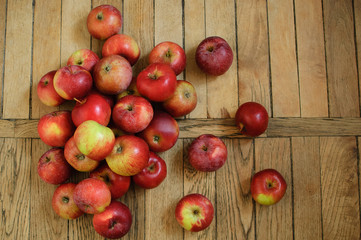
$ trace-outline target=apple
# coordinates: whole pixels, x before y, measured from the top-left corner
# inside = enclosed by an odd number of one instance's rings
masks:
[[[76,184],[74,183],[64,183],[66,184],[62,184],[57,187],[53,194],[52,201],[52,207],[56,214],[61,217],[65,219],[69,219],[70,220],[78,218],[84,214],[78,207],[75,203],[73,197],[73,193],[76,186]]]
[[[128,190],[130,185],[131,179],[129,176],[122,176],[117,174],[112,171],[106,163],[104,163],[95,170],[90,173],[90,178],[96,178],[101,180],[104,181],[109,188],[111,195],[112,199],[117,199],[123,196]]]
[[[177,140],[179,135],[179,129],[177,121],[173,117],[167,113],[162,111],[155,111],[154,115],[152,120],[146,129],[139,133],[139,136],[143,138],[148,144],[151,151],[158,152],[163,152],[173,147]]]
[[[192,232],[198,232],[203,230],[207,228],[211,223],[213,219],[214,215],[214,208],[210,200],[206,197],[200,194],[195,193],[184,196],[176,205],[175,214],[176,219],[181,226],[185,229]]]
[[[53,80],[55,91],[63,98],[68,100],[79,99],[84,97],[88,94],[92,87],[93,83],[92,75],[84,68],[80,66],[76,65],[69,65],[71,66],[66,66],[59,69],[56,73]]]
[[[149,55],[149,62],[150,64],[155,63],[162,63],[167,64],[172,68],[176,75],[178,75],[185,69],[186,63],[186,55],[183,48],[181,47],[177,44],[173,42],[167,41],[160,43],[152,49]]]
[[[116,96],[117,101],[118,100],[123,97],[130,95],[141,96],[136,86],[136,77],[133,77],[131,82],[127,89],[124,91],[120,93]]]
[[[37,94],[39,98],[42,103],[48,106],[52,106],[53,107],[61,105],[65,100],[55,91],[53,83],[53,79],[55,75],[56,71],[55,70],[47,73],[41,78],[37,86]]]
[[[68,58],[67,65],[78,65],[86,69],[87,71],[92,72],[93,69],[95,65],[99,60],[99,58],[97,54],[91,50],[89,49],[80,49],[71,54],[72,55]]]
[[[119,10],[115,7],[111,5],[101,5],[92,9],[89,13],[87,19],[87,25],[88,31],[92,37],[97,39],[104,40],[117,33],[120,32],[122,25],[122,16]]]
[[[109,239],[115,239],[120,238],[126,235],[129,231],[131,227],[132,223],[132,216],[130,211],[128,207],[124,204],[118,201],[113,200],[110,205],[106,208],[104,212],[97,214],[93,215],[93,226],[96,232],[103,237]]]
[[[143,188],[147,189],[151,189],[156,187],[160,185],[166,177],[167,175],[167,169],[165,161],[159,156],[155,153],[154,152],[150,152],[149,161],[148,159],[148,164],[141,172],[137,174],[132,177],[134,183]]]
[[[133,95],[128,95],[118,100],[112,111],[112,118],[114,123],[122,130],[129,133],[135,133],[139,132],[143,130],[148,126],[151,121],[153,117],[153,108],[149,101],[142,97]]]
[[[112,55],[119,55],[127,59],[131,65],[132,66],[138,61],[140,54],[140,50],[138,45],[136,41],[130,36],[123,34],[117,34],[112,36],[105,41],[103,46],[102,49],[102,57],[106,57]]]
[[[103,93],[99,92],[96,88],[93,88],[90,92],[89,94],[96,94],[103,97],[106,100],[112,110],[113,106],[114,108],[114,102],[115,100],[113,96],[111,95],[101,94]]]
[[[232,64],[233,60],[233,54],[232,50],[227,41],[220,37],[216,36],[211,36],[203,40],[197,47],[195,57],[196,63],[202,71],[210,75],[219,76],[225,73],[229,69]]]
[[[258,203],[262,205],[272,205],[280,201],[283,197],[286,191],[287,187],[286,181],[280,173],[274,169],[265,169],[258,172],[252,177],[251,186],[251,194],[254,200]]]
[[[93,72],[94,82],[97,88],[101,93],[106,94],[113,95],[118,94],[123,91],[127,89],[132,79],[132,69],[130,64],[125,58],[118,55],[111,55],[101,59],[95,66]]]
[[[106,161],[110,169],[114,172],[120,175],[125,176],[130,176],[138,174],[140,172],[147,166],[149,157],[149,148],[146,142],[142,139],[136,136],[132,135],[124,135],[116,138],[114,146],[110,154],[106,157]]]
[[[194,110],[197,104],[197,96],[196,91],[194,87],[190,82],[183,80],[178,80],[177,83],[176,89],[173,95],[162,103],[163,108],[171,115],[174,117],[180,117],[188,114]]]
[[[268,126],[268,122],[269,118],[267,111],[261,104],[254,102],[246,102],[239,106],[235,116],[235,122],[241,133],[247,136],[254,137],[258,136],[265,132]]]
[[[115,138],[113,131],[109,128],[100,124],[93,120],[87,120],[78,126],[74,133],[74,137],[76,145],[80,152],[86,156],[94,160],[99,161],[103,160],[109,154],[110,154],[114,146]]]
[[[41,179],[47,183],[56,185],[64,182],[69,179],[72,171],[71,167],[66,160],[64,156],[64,152],[62,148],[51,148],[43,154],[40,158],[38,162],[37,169],[38,174]]]
[[[167,99],[172,96],[176,88],[177,81],[176,76],[174,72],[169,65],[162,63],[153,63],[140,72],[137,77],[137,88],[140,94],[145,97],[152,101],[159,102],[165,101]]]
[[[46,114],[40,118],[39,123],[38,121],[37,129],[40,139],[46,144],[53,147],[63,147],[66,143],[69,138],[73,135],[75,128],[71,118],[71,112],[66,110],[61,111],[56,111]]]

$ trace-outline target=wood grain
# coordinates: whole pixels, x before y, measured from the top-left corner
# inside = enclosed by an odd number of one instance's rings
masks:
[[[358,73],[359,87],[361,83],[361,76],[360,78],[361,72],[361,0],[355,0],[353,1],[354,3],[353,8],[355,20],[354,19],[355,29],[355,33],[356,47],[357,53],[356,51],[358,66]],[[361,88],[359,94],[361,98]]]
[[[6,22],[6,17],[7,9],[6,0],[0,0],[0,5],[5,7],[0,9],[0,56],[0,102],[1,100],[0,109],[0,118],[2,118],[3,108],[2,104],[3,94],[3,84],[4,70],[5,54],[4,56],[5,50]]]

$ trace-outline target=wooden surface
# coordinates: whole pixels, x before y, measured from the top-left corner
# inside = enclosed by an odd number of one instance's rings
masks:
[[[49,148],[39,138],[36,130],[38,119],[44,114],[59,109],[71,109],[73,102],[55,108],[47,107],[40,102],[36,94],[36,86],[42,75],[63,66],[72,52],[81,48],[89,48],[100,55],[103,42],[91,38],[86,28],[86,17],[92,7],[107,3],[116,6],[123,14],[124,24],[121,31],[134,37],[141,47],[141,60],[133,67],[136,75],[147,65],[147,55],[156,44],[166,40],[175,42],[184,47],[187,55],[187,68],[178,78],[190,81],[196,88],[198,96],[198,107],[185,118],[179,119],[180,135],[176,145],[170,150],[160,154],[167,162],[168,176],[159,187],[151,190],[144,190],[132,184],[127,194],[119,199],[131,208],[134,224],[125,239],[329,239],[361,239],[360,222],[361,169],[360,165],[361,143],[360,93],[361,53],[361,0],[222,0],[107,0],[52,0],[0,0],[0,190],[0,239],[103,239],[93,230],[91,214],[72,221],[63,220],[54,213],[51,206],[51,197],[56,186],[45,184],[36,173],[38,159]],[[208,229],[199,233],[186,232],[177,223],[174,216],[175,205],[182,196],[196,192],[206,195],[215,205],[215,218]],[[217,34],[227,40],[234,53],[234,60],[229,72],[219,77],[211,77],[201,72],[195,63],[194,54],[198,43],[206,37]],[[188,162],[188,147],[194,138],[205,133],[215,134],[223,139],[228,149],[228,159],[225,165],[216,172],[206,173],[195,171]],[[250,181],[253,173],[265,168],[274,168],[283,174],[288,184],[286,195],[278,204],[268,207],[260,206],[253,201],[250,194]],[[271,117],[267,131],[258,138],[246,138],[238,133],[233,118],[238,106],[247,101],[257,101],[265,106]],[[87,173],[74,175],[71,180],[75,182],[87,177]]]

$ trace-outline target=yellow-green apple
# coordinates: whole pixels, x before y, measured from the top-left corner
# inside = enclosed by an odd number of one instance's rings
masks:
[[[256,102],[246,102],[239,106],[236,113],[235,118],[235,122],[241,133],[242,134],[251,137],[255,137],[260,135],[265,132],[268,126],[268,122],[269,118],[267,111],[262,105]]]
[[[75,188],[73,193],[73,197],[74,201],[79,208],[84,212],[90,214],[94,214],[103,212],[107,206],[109,206],[111,199],[111,194],[109,189],[107,185],[101,180],[94,178],[86,178],[78,183]]]
[[[76,145],[80,152],[86,156],[94,160],[99,161],[104,160],[106,156],[110,154],[114,146],[115,138],[113,131],[109,128],[100,124],[93,120],[87,120],[80,124],[77,128],[74,133],[74,137]]]
[[[113,109],[112,114],[112,118],[114,123],[122,130],[129,133],[135,133],[139,132],[143,130],[148,126],[151,121],[153,117],[153,108],[149,101],[142,97],[133,95],[128,95],[118,100]]]
[[[102,93],[112,95],[118,94],[123,91],[127,89],[132,79],[132,69],[130,64],[125,58],[118,55],[111,55],[101,59],[95,66],[93,72],[94,82],[97,89]]]
[[[133,77],[131,82],[127,89],[124,91],[120,93],[116,96],[116,100],[117,102],[120,98],[130,95],[141,96],[136,86],[136,77]]]
[[[208,172],[215,171],[222,167],[225,163],[227,159],[227,148],[223,141],[219,138],[211,134],[203,134],[193,140],[189,147],[188,152],[189,162],[196,170],[201,171]]]
[[[56,92],[63,98],[67,100],[80,99],[84,97],[88,94],[92,87],[93,83],[92,75],[84,68],[80,66],[76,65],[68,65],[70,66],[65,66],[57,70],[53,80],[54,87]]]
[[[162,111],[154,111],[154,115],[152,120],[146,129],[139,133],[139,136],[143,138],[148,144],[151,151],[158,152],[163,152],[173,147],[177,140],[179,135],[179,129],[177,121],[173,117],[167,113]]]
[[[181,226],[185,229],[192,232],[198,232],[203,230],[207,228],[212,222],[214,215],[214,209],[213,205],[209,199],[203,195],[197,193],[193,193],[185,196],[179,201],[176,207],[175,211],[175,215],[176,219]]]
[[[105,41],[103,46],[102,49],[102,57],[104,57],[112,55],[119,55],[127,59],[131,65],[132,66],[138,61],[140,54],[140,50],[138,45],[134,38],[128,35],[122,34],[117,34],[112,36]]]
[[[75,203],[73,198],[73,194],[76,184],[74,183],[65,183],[60,185],[56,188],[56,189],[53,194],[52,201],[52,207],[56,214],[61,217],[65,219],[69,219],[70,220],[78,218],[84,214],[78,207]]]
[[[80,172],[87,172],[92,171],[98,167],[100,161],[96,161],[86,156],[77,149],[75,142],[74,137],[71,137],[67,142],[65,145],[64,150],[64,155],[67,162],[76,170]]]
[[[229,69],[232,64],[233,60],[233,52],[227,41],[222,38],[218,36],[211,36],[203,40],[197,47],[195,57],[196,63],[202,71],[210,75],[218,76],[224,74]]]
[[[112,199],[117,199],[123,196],[128,190],[130,185],[131,179],[129,176],[122,176],[113,172],[105,162],[96,169],[90,173],[90,177],[99,179],[105,182],[109,188],[111,195]]]
[[[134,183],[143,188],[147,189],[151,189],[156,187],[160,185],[166,177],[167,175],[167,167],[165,162],[160,156],[153,152],[150,152],[149,160],[148,161],[148,165],[139,173],[133,176],[132,177]]]
[[[121,29],[122,25],[122,16],[120,12],[115,6],[103,4],[92,9],[88,15],[87,20],[87,27],[90,35],[97,39],[104,40],[115,34],[119,33]]]
[[[114,146],[111,153],[106,157],[106,161],[110,169],[114,172],[120,175],[125,176],[131,176],[137,174],[144,169],[147,165],[149,157],[149,148],[146,142],[142,139],[136,136],[132,135],[124,135],[116,138]]]
[[[97,214],[93,215],[93,226],[96,232],[103,237],[109,239],[116,239],[121,238],[126,235],[129,231],[131,227],[132,223],[132,216],[130,211],[128,207],[124,204],[119,201],[113,200],[110,205],[106,208],[104,212]]]
[[[176,76],[174,72],[169,65],[162,63],[153,63],[140,72],[137,77],[137,83],[136,81],[137,88],[140,94],[145,97],[152,101],[159,102],[165,101],[167,99],[172,96],[176,88],[177,81]]]
[[[173,42],[169,41],[165,41],[160,43],[154,47],[151,51],[149,55],[149,62],[150,64],[155,63],[162,63],[167,64],[172,68],[176,75],[178,75],[185,69],[186,63],[186,55],[183,48],[177,44]]]
[[[93,69],[95,65],[99,60],[99,58],[97,54],[91,50],[89,49],[81,49],[76,51],[68,58],[67,65],[77,65],[81,66],[87,70],[87,71],[92,72]]]
[[[40,118],[37,126],[37,130],[40,138],[44,143],[50,146],[57,147],[63,147],[66,143],[69,138],[73,135],[75,128],[71,118],[71,112],[66,110],[61,111],[56,111],[46,114]]]
[[[252,177],[251,186],[251,194],[254,200],[258,203],[262,205],[271,205],[276,203],[280,201],[283,197],[286,191],[287,187],[286,181],[280,173],[274,169],[265,169],[258,172]]]
[[[72,171],[71,167],[66,160],[64,156],[64,152],[62,148],[51,148],[44,153],[40,158],[38,162],[37,169],[38,174],[41,179],[47,183],[56,185],[64,182],[69,179]]]
[[[55,77],[56,70],[47,73],[41,78],[37,86],[37,94],[39,98],[42,103],[48,106],[53,106],[53,107],[61,105],[65,100],[56,92],[54,88],[53,81],[54,75]]]
[[[173,95],[162,103],[163,108],[170,114],[174,117],[180,117],[188,114],[194,110],[197,104],[197,96],[196,91],[194,87],[190,82],[183,80],[178,80],[176,89]]]

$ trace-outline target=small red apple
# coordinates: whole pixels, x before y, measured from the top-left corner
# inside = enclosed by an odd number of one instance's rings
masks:
[[[93,69],[95,65],[99,60],[99,58],[97,54],[91,50],[89,49],[81,49],[76,51],[68,58],[67,65],[78,65],[86,69],[87,71],[92,72]]]
[[[41,78],[37,86],[37,94],[39,98],[42,103],[48,106],[53,106],[53,107],[61,105],[65,100],[55,91],[53,83],[53,79],[55,75],[56,71],[55,70],[47,73]]]
[[[76,184],[74,183],[66,183],[58,186],[54,192],[52,199],[52,207],[56,214],[65,219],[69,219],[70,220],[78,218],[84,214],[78,207],[75,203],[73,197],[73,193],[76,186]]]
[[[254,137],[258,136],[265,132],[268,126],[268,122],[269,118],[267,111],[261,104],[254,102],[247,102],[238,107],[235,117],[235,122],[241,133],[247,136]]]

